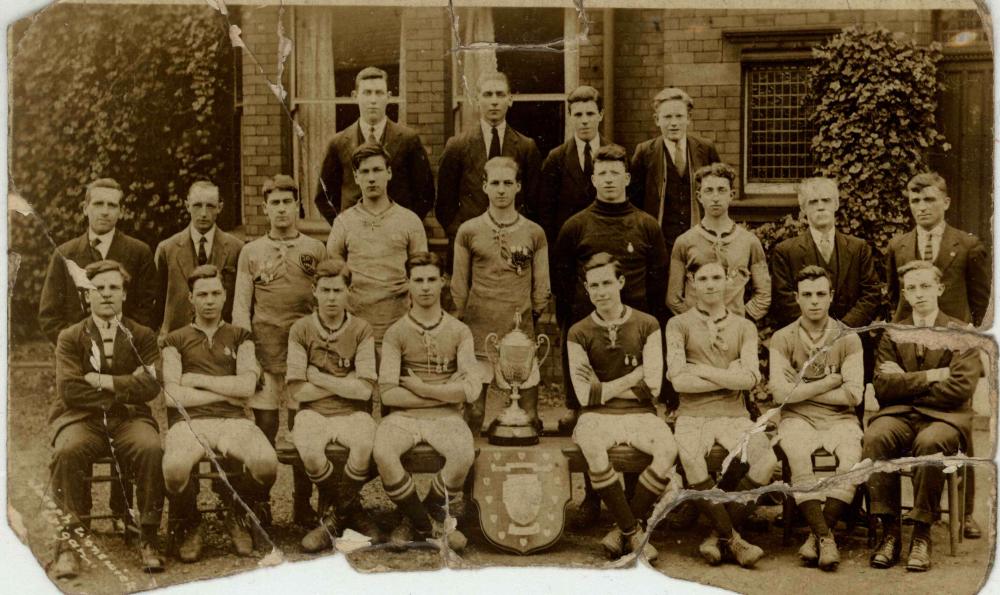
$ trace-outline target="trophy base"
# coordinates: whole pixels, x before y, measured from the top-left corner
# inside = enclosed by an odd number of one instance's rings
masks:
[[[527,446],[539,444],[539,435],[537,429],[529,423],[528,425],[506,425],[498,421],[493,423],[488,431],[488,441],[490,445],[505,446]]]

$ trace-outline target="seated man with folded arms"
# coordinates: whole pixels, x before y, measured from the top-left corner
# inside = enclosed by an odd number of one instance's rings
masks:
[[[863,439],[863,458],[882,461],[905,455],[917,457],[937,454],[954,455],[960,451],[968,452],[972,436],[972,397],[982,370],[979,349],[956,350],[930,347],[912,332],[885,333],[879,345],[874,376],[875,394],[881,408],[871,419]],[[967,323],[940,312],[938,301],[945,290],[940,269],[927,261],[914,259],[899,268],[899,285],[911,311],[898,323],[916,327],[967,328]],[[913,531],[906,568],[910,571],[928,571],[931,564],[931,527],[945,481],[942,465],[922,464],[913,467],[913,507],[907,515],[913,522]],[[891,567],[899,560],[901,548],[899,473],[872,473],[867,482],[871,498],[871,513],[878,517],[882,526],[882,536],[870,559],[871,567],[882,569]]]
[[[174,422],[166,435],[163,462],[163,475],[173,514],[176,508],[194,507],[193,514],[183,515],[194,523],[183,528],[178,555],[183,562],[195,562],[200,558],[202,547],[202,530],[196,508],[197,484],[191,481],[191,471],[211,448],[223,458],[241,462],[246,467],[249,477],[229,477],[229,482],[237,493],[225,496],[230,509],[226,516],[226,527],[238,555],[250,556],[254,546],[243,507],[264,500],[276,478],[278,460],[274,450],[262,430],[246,414],[247,401],[254,393],[260,372],[250,331],[225,322],[221,315],[227,298],[220,270],[214,265],[203,265],[194,269],[187,280],[194,312],[193,322],[169,333],[165,338],[162,352],[164,385],[168,415]],[[264,537],[257,531],[258,546],[263,546]]]
[[[713,254],[691,264],[688,269],[688,285],[695,293],[694,307],[670,319],[666,328],[668,378],[680,396],[674,435],[689,487],[696,490],[708,490],[716,487],[725,491],[750,490],[769,482],[777,460],[767,438],[762,432],[750,433],[754,426],[744,402],[744,395],[760,381],[757,330],[752,322],[726,309],[726,270]],[[723,504],[700,498],[696,503],[715,528],[699,549],[701,554],[711,565],[720,564],[723,550],[728,549],[742,567],[752,567],[763,555],[761,548],[744,540],[736,530],[746,515],[746,506],[736,502]],[[716,442],[728,451],[740,447],[747,438],[747,463],[734,459],[716,485],[709,476],[706,458]]]
[[[475,458],[473,434],[463,418],[463,405],[478,399],[481,386],[475,354],[473,335],[468,327],[442,309],[439,299],[444,285],[442,262],[437,255],[425,252],[412,255],[406,263],[412,305],[407,315],[392,325],[384,335],[379,376],[379,384],[382,402],[394,411],[382,419],[376,431],[373,455],[385,492],[405,516],[389,538],[394,545],[402,546],[414,540],[447,539],[447,545],[458,552],[465,547],[466,539],[457,529],[445,535],[444,521],[449,497],[459,494]],[[402,465],[401,456],[420,443],[427,443],[445,459],[444,466],[432,481],[429,492],[423,501],[418,497],[413,479]]]
[[[317,268],[314,288],[317,310],[293,323],[289,337],[288,360],[286,377],[291,395],[300,404],[292,437],[306,473],[317,486],[320,498],[321,524],[303,537],[301,545],[306,552],[315,552],[331,547],[335,538],[348,522],[348,516],[360,512],[359,492],[367,480],[376,425],[368,410],[377,377],[375,358],[375,341],[370,324],[347,311],[351,282],[351,271],[343,260],[336,258],[322,261]],[[337,442],[350,450],[342,474],[334,469],[325,452],[326,446]]]
[[[615,519],[616,526],[601,542],[609,555],[616,558],[627,552],[637,552],[640,548],[650,562],[658,556],[657,551],[647,540],[644,524],[654,505],[665,490],[676,458],[677,448],[669,427],[656,414],[654,402],[661,388],[663,375],[662,337],[658,322],[654,317],[622,304],[621,295],[626,280],[619,270],[619,263],[610,254],[602,252],[592,256],[584,266],[587,292],[596,309],[589,316],[575,323],[569,331],[567,344],[571,380],[583,411],[574,430],[573,439],[586,459],[591,483]],[[619,444],[626,444],[654,457],[649,466],[640,474],[631,503],[627,500],[622,486],[608,456],[608,449]]]
[[[862,431],[855,409],[863,399],[863,352],[860,338],[841,322],[830,317],[829,310],[834,298],[829,271],[817,265],[807,265],[796,274],[796,300],[801,316],[794,322],[774,333],[770,343],[770,388],[775,401],[782,406],[778,435],[790,467],[795,499],[812,532],[799,550],[800,557],[809,564],[817,564],[822,570],[835,570],[840,560],[833,532],[837,522],[853,501],[854,485],[836,484],[823,492],[811,491],[817,480],[813,472],[812,453],[820,448],[837,456],[838,472],[847,472],[860,460]]]

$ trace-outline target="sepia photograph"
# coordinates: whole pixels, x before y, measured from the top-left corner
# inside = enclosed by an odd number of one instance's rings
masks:
[[[789,595],[805,592],[989,593],[997,535],[997,347],[994,337],[994,52],[991,8],[978,0],[662,2],[650,0],[70,0],[3,12],[7,26],[7,358],[4,550],[12,567],[36,579],[21,592],[120,593],[188,588],[226,592],[281,588],[483,592],[678,591]]]

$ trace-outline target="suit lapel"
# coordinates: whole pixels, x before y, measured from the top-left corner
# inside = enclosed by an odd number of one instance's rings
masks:
[[[917,371],[921,369],[917,364],[915,343],[911,342],[898,342],[894,344],[902,360],[902,368],[906,371]],[[914,321],[912,315],[902,320],[899,324],[906,326],[914,326]]]
[[[914,229],[902,236],[900,243],[900,254],[902,258],[896,264],[900,266],[912,260],[920,259],[920,255],[917,253],[916,242],[916,230]]]
[[[500,155],[516,159],[518,154],[518,134],[508,123],[506,129],[502,143]]]
[[[946,225],[941,238],[937,259],[934,262],[943,274],[953,261],[957,253],[960,244],[958,231],[949,225]]]
[[[469,131],[469,141],[467,145],[468,154],[473,167],[473,171],[483,171],[487,155],[478,119],[474,128]],[[507,136],[510,137],[510,127],[507,131]]]
[[[107,252],[106,259],[114,260],[124,265],[126,264],[124,260],[124,241],[122,238],[122,232],[116,229],[112,237],[111,243]]]
[[[179,268],[185,278],[192,272],[195,267],[195,256],[193,243],[190,234],[190,227],[187,227],[177,241],[176,249],[174,255]],[[218,236],[213,247],[213,253],[219,248]]]
[[[571,177],[578,185],[582,186],[584,182],[584,173],[580,165],[575,136],[573,136],[564,145],[566,165],[565,171],[569,173]]]
[[[387,120],[384,132],[383,145],[390,155],[395,156],[399,155],[398,146],[400,139],[397,126],[390,120]]]
[[[798,248],[802,262],[802,266],[816,265],[820,265],[817,256],[818,252],[811,235],[808,231],[807,231],[800,235],[798,243]]]
[[[225,265],[228,260],[229,250],[230,246],[227,238],[222,234],[221,230],[216,229],[215,238],[215,243],[211,257],[211,263],[221,270]]]
[[[932,349],[928,348],[925,352],[924,361],[924,369],[933,369],[939,367],[940,361],[945,354],[944,349]],[[942,328],[946,328],[948,325],[948,319],[944,314],[939,311],[938,315],[934,323],[935,327]]]
[[[853,255],[849,253],[847,246],[847,241],[844,235],[838,231],[834,231],[834,240],[836,264],[834,288],[838,292],[842,291],[841,289],[845,274],[851,270]]]
[[[93,250],[89,242],[88,231],[78,238],[78,245],[76,250],[74,250],[74,254],[67,255],[67,258],[71,259],[78,265],[83,268],[95,261],[93,257]]]
[[[654,169],[656,178],[655,183],[657,190],[657,194],[655,198],[655,208],[648,212],[659,214],[662,207],[661,203],[664,195],[666,179],[666,159],[664,142],[662,136],[658,136],[653,142],[653,157],[655,162]],[[658,219],[658,222],[662,223],[662,219]]]

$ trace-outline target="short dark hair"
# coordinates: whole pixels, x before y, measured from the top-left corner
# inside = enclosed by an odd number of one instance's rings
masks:
[[[928,187],[934,187],[940,189],[947,197],[948,191],[946,182],[942,176],[936,172],[930,171],[917,174],[911,178],[907,184],[906,191],[913,193],[919,192]]]
[[[407,277],[409,278],[413,269],[422,266],[435,266],[442,275],[444,273],[442,261],[440,257],[435,253],[429,252],[414,252],[407,260],[405,266]]]
[[[594,157],[595,163],[600,161],[611,162],[617,161],[622,163],[625,167],[627,173],[629,165],[627,152],[622,146],[615,144],[609,144],[599,148]]]
[[[898,277],[901,283],[907,273],[922,270],[931,270],[934,272],[936,280],[940,283],[942,280],[942,272],[937,266],[930,262],[918,259],[907,262],[898,269]]]
[[[93,190],[99,188],[103,188],[117,190],[124,198],[124,191],[118,182],[112,178],[100,178],[91,182],[86,186],[84,203],[85,205],[89,204]]]
[[[832,289],[833,284],[831,275],[827,269],[817,265],[808,265],[801,268],[795,276],[796,286],[803,281],[812,280],[823,278],[827,279],[830,289]]]
[[[731,190],[736,190],[736,170],[731,166],[722,162],[717,162],[701,167],[695,172],[694,179],[695,190],[700,190],[700,186],[704,178],[711,176],[727,179],[730,183]]]
[[[484,165],[483,172],[483,180],[485,183],[488,179],[487,171],[493,168],[509,168],[514,170],[516,181],[520,181],[520,168],[516,160],[510,157],[501,156],[490,158]]]
[[[187,278],[187,284],[189,288],[189,291],[193,292],[193,288],[198,280],[216,278],[222,281],[221,273],[216,265],[206,264],[195,268]]]
[[[719,264],[725,271],[725,266],[718,256],[713,252],[700,254],[693,250],[689,255],[687,264],[685,268],[687,273],[693,277],[701,268],[713,264]]]
[[[339,277],[343,279],[345,286],[350,287],[352,278],[351,270],[342,258],[327,258],[320,262],[316,269],[314,280],[314,286],[318,284],[321,279]]]
[[[594,101],[599,112],[604,110],[603,99],[599,91],[594,87],[586,85],[580,85],[567,96],[566,100],[567,110],[571,110],[572,104],[580,102],[587,102]]]
[[[674,100],[683,102],[686,106],[689,113],[693,110],[694,104],[692,99],[686,92],[679,88],[673,87],[663,88],[654,98],[653,103],[654,112],[656,112],[661,104],[665,102]]]
[[[583,267],[584,275],[589,271],[606,266],[612,266],[613,273],[616,278],[621,275],[621,264],[617,258],[607,252],[598,252],[589,258],[585,263]]]
[[[355,90],[360,86],[360,82],[364,80],[375,80],[380,79],[385,81],[388,86],[388,76],[387,72],[379,68],[372,66],[368,66],[359,71],[355,78]]]
[[[364,143],[356,148],[351,155],[351,163],[353,171],[357,171],[362,161],[372,157],[381,156],[384,160],[387,167],[389,167],[390,155],[388,151],[380,144],[374,143]]]
[[[187,195],[188,199],[196,190],[214,190],[218,195],[219,191],[218,186],[212,182],[207,180],[198,180],[190,185]]]
[[[97,275],[108,272],[119,272],[123,279],[123,283],[127,285],[131,281],[131,276],[122,264],[117,261],[108,259],[104,259],[92,263],[86,266],[84,270],[88,280],[93,280]]]
[[[299,194],[298,187],[295,181],[291,176],[284,174],[278,174],[264,181],[262,189],[262,195],[266,204],[269,193],[277,191],[288,191],[292,193],[297,202],[299,199]]]

